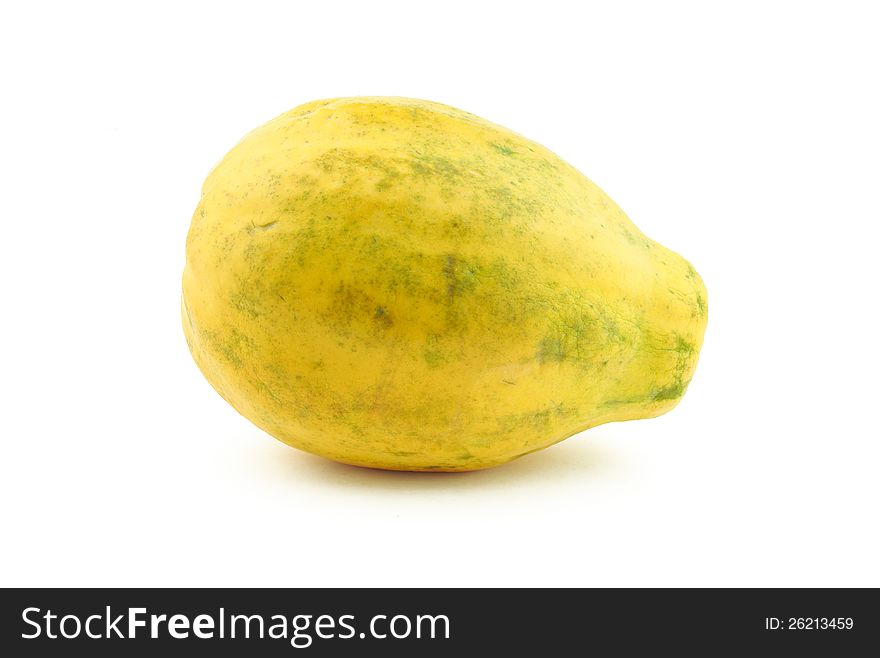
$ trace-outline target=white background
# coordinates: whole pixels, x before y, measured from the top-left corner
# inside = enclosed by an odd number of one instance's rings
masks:
[[[17,3],[1,19],[0,234],[2,419],[0,583],[7,586],[397,586],[880,586],[877,283],[880,212],[880,22],[870,3],[553,3],[465,2],[153,3],[135,11],[128,3]],[[292,107],[312,99],[349,95],[403,95],[442,101],[485,117],[549,146],[604,188],[645,233],[693,261],[709,290],[710,321],[700,365],[683,403],[663,418],[600,427],[497,470],[453,475],[378,472],[338,465],[284,446],[252,426],[215,394],[191,361],[179,325],[179,290],[188,222],[207,171],[246,131]]]

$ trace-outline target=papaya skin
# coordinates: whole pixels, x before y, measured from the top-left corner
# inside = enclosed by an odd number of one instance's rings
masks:
[[[320,100],[297,107],[249,133],[208,175],[187,236],[182,302],[183,329],[193,358],[208,381],[239,413],[285,444],[341,462],[376,468],[419,471],[468,471],[499,465],[602,423],[659,416],[678,404],[693,376],[707,321],[707,293],[702,281],[688,261],[645,236],[597,186],[543,146],[474,115],[437,103],[403,98],[363,97]]]

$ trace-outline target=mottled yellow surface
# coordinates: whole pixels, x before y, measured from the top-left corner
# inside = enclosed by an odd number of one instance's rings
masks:
[[[400,98],[364,97],[316,101],[291,110],[247,135],[209,174],[188,235],[183,280],[183,326],[193,357],[209,382],[241,414],[285,443],[338,461],[387,469],[444,471],[480,469],[500,464],[604,422],[659,416],[678,403],[693,375],[707,319],[707,295],[701,279],[686,260],[646,237],[596,185],[544,147],[471,114],[438,103]]]

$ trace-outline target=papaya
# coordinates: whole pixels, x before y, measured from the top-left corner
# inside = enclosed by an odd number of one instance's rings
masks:
[[[644,235],[600,188],[545,147],[472,114],[439,103],[395,97],[353,97],[313,101],[287,112],[246,135],[208,174],[188,232],[181,304],[184,334],[194,360],[212,387],[245,418],[286,444],[339,462],[383,469],[422,471],[469,471],[503,464],[603,423],[654,417],[673,409],[685,393],[695,369],[707,321],[707,292],[699,275],[685,259]]]

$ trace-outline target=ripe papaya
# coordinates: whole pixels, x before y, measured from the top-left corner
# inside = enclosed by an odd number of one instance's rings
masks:
[[[360,97],[323,100],[299,106],[251,132],[221,160],[206,179],[187,237],[182,302],[183,328],[191,353],[206,379],[236,410],[271,435],[292,446],[342,462],[386,469],[429,471],[473,470],[498,465],[605,422],[654,417],[675,407],[692,379],[707,322],[707,293],[700,276],[686,260],[645,236],[601,189],[551,151],[511,131],[463,111],[437,103],[402,98]]]

